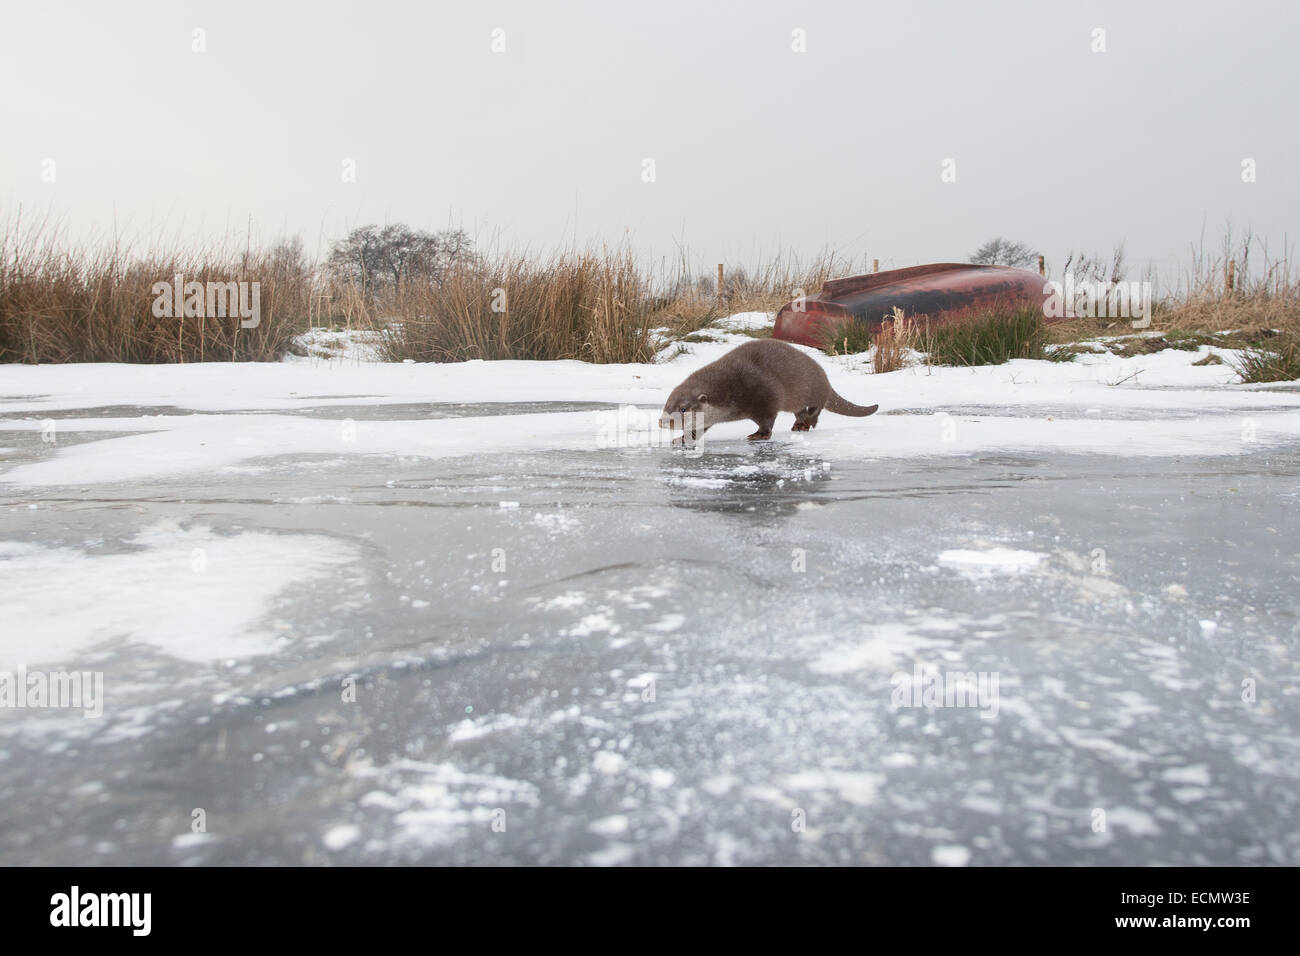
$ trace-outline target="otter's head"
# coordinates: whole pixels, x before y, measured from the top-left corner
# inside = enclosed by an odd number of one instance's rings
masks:
[[[659,427],[675,430],[701,431],[717,420],[713,407],[710,403],[708,395],[691,387],[692,383],[686,382],[676,388],[670,395],[665,405],[659,421]]]

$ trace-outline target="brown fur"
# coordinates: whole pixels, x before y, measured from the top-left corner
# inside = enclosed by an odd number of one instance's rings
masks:
[[[669,395],[660,422],[661,427],[685,430],[684,437],[694,441],[715,423],[751,419],[759,426],[749,440],[769,440],[778,412],[795,412],[794,431],[807,431],[815,427],[821,410],[860,418],[874,413],[879,406],[858,406],[842,398],[832,388],[823,369],[814,359],[788,344],[767,338],[746,343],[691,374]]]

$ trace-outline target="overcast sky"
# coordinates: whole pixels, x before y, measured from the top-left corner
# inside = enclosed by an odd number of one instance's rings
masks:
[[[826,247],[888,266],[965,259],[981,241],[998,233],[1025,241],[1057,261],[1070,249],[1104,252],[1124,240],[1131,260],[1171,269],[1202,236],[1216,244],[1228,224],[1266,236],[1279,252],[1286,229],[1300,223],[1299,4],[1252,2],[807,2],[380,2],[6,2],[0,14],[0,205],[7,217],[51,214],[77,237],[119,232],[148,242],[243,235],[251,215],[254,241],[300,232],[311,250],[361,223],[399,221],[430,229],[460,224],[477,237],[540,248],[626,239],[645,257],[674,257],[680,241],[698,264],[748,262],[783,251],[809,256]],[[1257,182],[1242,182],[1244,159],[1254,159]],[[941,181],[945,159],[955,160],[955,182]],[[355,162],[355,182],[343,181],[348,159]],[[1101,28],[1106,52],[1092,50]],[[194,52],[196,28],[207,50]]]

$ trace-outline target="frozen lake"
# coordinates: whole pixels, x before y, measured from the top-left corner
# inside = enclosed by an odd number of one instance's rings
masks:
[[[829,419],[811,435],[792,435],[784,415],[772,443],[745,443],[741,424],[691,454],[654,447],[597,447],[600,411],[627,402],[655,416],[665,389],[714,352],[704,349],[669,366],[585,368],[573,363],[512,375],[505,366],[385,367],[0,368],[0,670],[103,672],[103,716],[62,709],[0,709],[0,863],[52,863],[1300,864],[1300,485],[1300,392],[1230,387],[1221,367],[1185,369],[1197,354],[1142,356],[1146,379],[1120,383],[1131,359],[1078,367],[1022,362],[992,370],[916,370],[875,378],[825,359],[837,390],[882,406],[870,420]]]

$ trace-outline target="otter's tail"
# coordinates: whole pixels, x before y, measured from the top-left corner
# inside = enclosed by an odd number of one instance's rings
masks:
[[[829,398],[824,407],[828,411],[845,416],[858,417],[866,417],[878,411],[878,405],[860,406],[846,400],[832,390]]]

